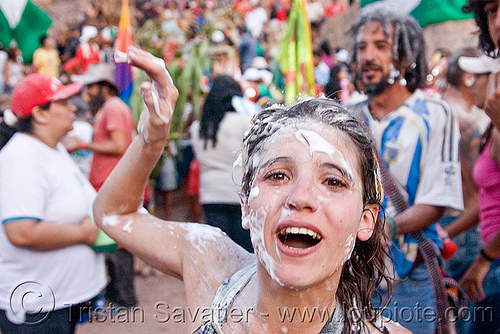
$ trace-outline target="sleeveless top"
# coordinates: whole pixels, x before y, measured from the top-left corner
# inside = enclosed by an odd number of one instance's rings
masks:
[[[481,235],[485,243],[488,243],[497,233],[500,229],[500,221],[498,218],[500,215],[500,165],[492,157],[490,153],[491,138],[487,143],[477,160],[473,170],[474,179],[479,187],[480,217]]]
[[[257,268],[257,262],[255,262],[241,269],[226,280],[220,285],[213,299],[210,310],[211,319],[201,325],[191,333],[193,334],[223,334],[222,326],[226,319],[232,304],[238,293],[245,287],[256,272]],[[329,319],[319,334],[334,334],[343,332],[344,322],[344,318],[340,303],[336,303],[334,314]],[[383,333],[389,333],[381,318],[377,317],[377,320],[373,322],[374,326]]]

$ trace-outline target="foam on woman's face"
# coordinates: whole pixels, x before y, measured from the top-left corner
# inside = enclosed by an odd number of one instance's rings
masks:
[[[309,148],[310,154],[312,157],[314,153],[324,153],[331,157],[332,159],[336,156],[341,162],[344,168],[348,173],[348,177],[352,180],[354,179],[354,175],[353,170],[351,164],[347,162],[342,153],[336,146],[330,143],[326,140],[319,134],[312,130],[299,129],[295,133],[295,137],[307,147]]]
[[[263,146],[272,145],[275,140],[281,136],[288,136],[292,135],[290,140],[295,139],[304,145],[306,149],[310,152],[311,157],[315,154],[320,153],[325,154],[335,161],[342,165],[346,175],[353,183],[356,181],[352,162],[345,158],[341,151],[338,147],[327,140],[318,132],[311,129],[319,129],[319,131],[332,131],[329,126],[311,122],[307,122],[302,124],[295,124],[284,127],[280,124],[279,130],[274,133],[271,137],[267,138]],[[242,226],[250,229],[251,239],[256,253],[261,263],[266,269],[272,279],[276,281],[278,284],[283,285],[277,276],[275,271],[280,260],[280,251],[276,249],[277,258],[273,258],[266,247],[264,229],[268,213],[267,203],[264,207],[252,208],[251,204],[253,200],[259,196],[260,192],[258,185],[255,184],[255,179],[264,162],[261,158],[266,157],[268,151],[264,151],[259,154],[254,156],[252,160],[252,167],[256,167],[256,171],[248,199],[248,205],[249,211],[243,218]],[[351,234],[344,242],[346,247],[343,262],[350,257],[353,247],[355,234]],[[291,210],[283,206],[281,210],[280,222],[290,216]],[[326,200],[326,197],[318,196],[318,201],[319,205]]]

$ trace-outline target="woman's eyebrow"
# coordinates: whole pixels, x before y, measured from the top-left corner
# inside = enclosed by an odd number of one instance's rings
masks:
[[[354,181],[354,176],[350,173],[344,168],[334,163],[326,162],[324,162],[320,164],[320,167],[324,169],[334,169],[340,172],[343,177],[347,177],[348,178],[350,182]]]
[[[259,167],[261,168],[265,168],[275,163],[280,162],[290,162],[292,159],[289,157],[281,156],[283,157],[275,157],[268,160]]]

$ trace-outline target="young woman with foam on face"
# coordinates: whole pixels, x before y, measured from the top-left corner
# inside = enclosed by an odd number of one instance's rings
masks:
[[[383,228],[379,213],[382,192],[376,159],[371,142],[358,122],[330,99],[311,99],[290,107],[271,107],[258,114],[243,144],[242,159],[244,173],[241,197],[244,228],[250,228],[255,254],[246,252],[218,229],[206,225],[162,221],[150,215],[137,212],[148,176],[160,156],[168,134],[169,123],[162,120],[170,117],[168,111],[178,97],[163,68],[151,62],[152,55],[133,48],[129,52],[130,62],[146,71],[155,83],[162,117],[157,116],[152,100],[152,86],[147,84],[142,87],[143,97],[149,110],[143,113],[141,125],[143,135],[138,136],[102,188],[94,205],[95,219],[99,226],[122,245],[153,266],[184,281],[187,303],[190,308],[211,309],[210,313],[188,326],[197,333],[328,333],[407,332],[393,323],[385,323],[371,304],[372,295],[384,277],[384,268],[382,238]],[[319,313],[308,322],[298,318],[285,320],[279,315],[294,310],[329,313],[322,317]],[[249,317],[235,319],[234,315],[243,313]]]

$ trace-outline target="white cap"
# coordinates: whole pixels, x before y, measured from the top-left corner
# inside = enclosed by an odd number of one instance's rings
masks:
[[[114,79],[115,70],[115,66],[112,64],[100,63],[98,64],[90,64],[87,69],[85,73],[81,75],[72,75],[71,78],[72,82],[76,82],[81,83],[88,85],[100,82],[108,82],[116,87],[115,78]]]
[[[250,81],[261,81],[262,78],[261,75],[260,71],[258,69],[251,67],[244,72],[243,77],[245,80]]]
[[[264,84],[269,85],[272,83],[272,80],[274,76],[272,72],[268,71],[269,70],[261,69],[263,70],[259,70],[261,79],[263,80]]]
[[[85,26],[82,30],[81,37],[80,35],[79,42],[81,43],[85,43],[89,41],[92,38],[96,37],[98,34],[98,30],[96,27],[92,26]]]
[[[340,62],[347,63],[349,60],[350,55],[348,50],[344,49],[341,49],[336,53],[335,58],[336,60]]]
[[[500,72],[500,62],[497,58],[493,58],[484,54],[478,57],[467,57],[463,56],[459,57],[458,62],[459,67],[464,71],[470,73],[477,74],[496,73]]]
[[[212,33],[211,37],[212,41],[217,44],[218,44],[224,41],[225,37],[224,33],[223,32],[219,30],[216,30]]]
[[[268,68],[268,64],[265,58],[260,56],[258,56],[253,58],[251,66],[258,69],[266,69]]]

